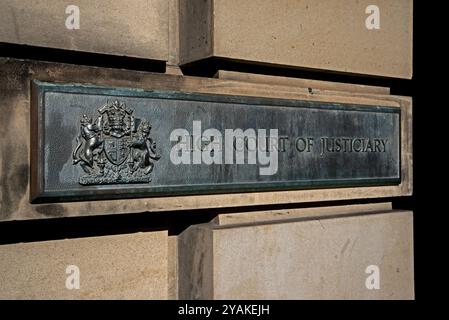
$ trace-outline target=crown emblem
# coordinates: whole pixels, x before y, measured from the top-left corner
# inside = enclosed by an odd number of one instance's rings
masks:
[[[99,109],[99,113],[105,116],[105,122],[103,126],[103,130],[106,135],[110,135],[114,137],[120,138],[125,135],[129,135],[132,129],[133,121],[134,119],[132,115],[134,110],[130,109],[127,109],[125,104],[116,100],[111,103],[107,103],[106,105]]]

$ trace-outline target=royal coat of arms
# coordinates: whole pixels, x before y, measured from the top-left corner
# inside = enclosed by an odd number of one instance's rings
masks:
[[[76,146],[72,154],[74,165],[79,165],[87,175],[81,176],[78,181],[82,185],[93,185],[135,183],[147,183],[151,181],[150,175],[153,170],[154,162],[161,158],[156,151],[156,144],[150,136],[151,126],[146,120],[135,117],[132,110],[123,103],[116,100],[101,107],[94,119],[84,114],[80,121],[80,132],[76,139]]]

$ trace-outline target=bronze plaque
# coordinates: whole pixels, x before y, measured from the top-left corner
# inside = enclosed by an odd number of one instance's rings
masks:
[[[188,93],[165,91],[147,91],[139,89],[99,87],[77,84],[57,84],[34,81],[32,91],[32,125],[31,202],[48,202],[200,194],[322,188],[391,185],[400,183],[400,109],[396,107],[346,104],[227,95]]]

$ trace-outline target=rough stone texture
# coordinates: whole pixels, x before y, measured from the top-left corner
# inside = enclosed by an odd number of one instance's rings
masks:
[[[181,62],[186,63],[209,57],[217,57],[306,68],[330,70],[344,72],[403,78],[412,78],[412,23],[413,7],[412,0],[379,0],[374,3],[368,0],[339,0],[335,1],[319,0],[309,0],[305,1],[287,0],[276,1],[270,0],[213,0],[203,1],[181,0]],[[380,8],[380,30],[368,30],[365,25],[365,21],[369,15],[365,13],[366,7],[373,4]]]
[[[168,256],[167,260],[168,268],[168,299],[173,300],[178,298],[178,269],[177,271],[178,265],[178,237],[175,235],[169,235],[168,238]]]
[[[167,0],[168,2],[169,19],[168,28],[168,59],[166,65],[166,73],[168,74],[183,75],[182,71],[179,66],[179,52],[180,48],[179,25],[179,21],[180,17],[179,12],[179,0]]]
[[[374,213],[390,211],[392,210],[392,203],[374,203],[370,204],[361,204],[341,206],[330,206],[318,207],[298,208],[288,209],[245,212],[231,213],[223,213],[216,216],[212,221],[214,223],[220,226],[241,224],[257,222],[258,223],[274,221],[283,221],[301,218],[303,219],[331,217],[333,216],[338,217],[362,212],[365,213]]]
[[[285,203],[297,203],[334,200],[404,196],[412,194],[412,107],[411,98],[377,94],[325,91],[310,93],[307,88],[256,83],[246,83],[239,81],[200,78],[113,69],[0,58],[0,72],[3,76],[0,82],[1,115],[0,120],[0,220],[12,220],[35,219],[70,216],[94,215],[154,211],[181,210],[204,208],[216,208]],[[30,106],[30,83],[33,79],[52,82],[88,83],[93,85],[208,93],[227,94],[334,102],[393,106],[401,108],[401,184],[392,186],[300,190],[288,191],[186,196],[146,198],[128,200],[87,201],[43,204],[30,204],[29,197]]]
[[[247,73],[223,70],[220,70],[216,73],[215,78],[226,80],[231,80],[254,83],[267,84],[282,87],[295,87],[310,88],[311,92],[317,93],[325,91],[336,92],[364,93],[373,94],[381,94],[386,95],[390,94],[390,88],[385,87],[352,84],[344,83],[339,83],[335,82],[286,77]]]
[[[212,35],[213,21],[214,17],[212,13],[213,7],[213,1],[209,0],[204,1],[198,0],[179,0],[179,62],[182,63],[194,61],[206,58],[213,55],[213,33]]]
[[[22,44],[63,49],[145,58],[168,61],[168,1],[162,0],[137,0],[129,2],[123,2],[112,0],[79,0],[73,3],[62,0],[42,0],[32,1],[10,0],[1,0],[0,5],[0,42]],[[80,30],[68,30],[65,24],[66,18],[70,15],[65,13],[66,7],[70,4],[76,4],[80,10]]]
[[[212,279],[214,275],[213,252],[211,249],[213,242],[213,235],[209,229],[203,227],[203,225],[193,225],[178,236],[178,299],[212,299],[214,290]]]
[[[191,299],[414,299],[413,242],[413,217],[410,211],[391,211],[383,213],[356,215],[341,217],[314,218],[291,220],[269,221],[218,226],[211,223],[191,227],[180,235],[179,277],[180,298]],[[380,290],[368,290],[365,285],[368,275],[365,271],[368,265],[377,265],[380,270]]]
[[[0,299],[168,299],[168,266],[167,231],[152,232],[123,235],[85,238],[40,242],[12,244],[0,246]],[[67,276],[66,271],[67,265],[77,265],[80,270],[80,289],[68,290],[65,285]]]

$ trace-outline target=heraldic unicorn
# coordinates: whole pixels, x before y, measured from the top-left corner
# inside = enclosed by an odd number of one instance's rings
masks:
[[[156,151],[156,144],[150,136],[151,126],[146,120],[133,117],[134,110],[127,108],[124,103],[115,100],[98,109],[98,115],[94,119],[84,114],[80,120],[80,132],[76,140],[76,146],[72,154],[74,165],[79,165],[87,175],[81,176],[78,182],[82,185],[93,185],[135,183],[147,183],[151,181],[150,175],[153,170],[154,162],[161,158]]]

